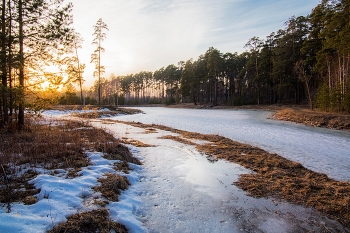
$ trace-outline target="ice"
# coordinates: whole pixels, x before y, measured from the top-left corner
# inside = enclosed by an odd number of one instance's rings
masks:
[[[324,230],[322,222],[326,223],[328,228],[338,231],[344,230],[340,224],[321,215],[314,210],[270,199],[256,199],[248,196],[241,190],[232,184],[241,175],[252,172],[239,165],[221,160],[213,163],[208,160],[192,146],[165,139],[158,138],[165,135],[180,135],[160,130],[155,133],[146,134],[144,129],[128,126],[118,123],[105,125],[98,122],[93,122],[94,126],[103,128],[119,137],[124,136],[149,144],[153,143],[154,147],[139,147],[129,146],[134,155],[141,159],[143,163],[142,168],[138,170],[140,180],[132,185],[129,194],[136,195],[136,201],[132,211],[143,223],[146,228],[146,232],[271,232],[302,232],[313,231],[318,232]]]
[[[272,113],[268,111],[204,109],[181,109],[150,107],[138,108],[147,114],[130,115],[117,117],[118,120],[130,121],[159,124],[184,130],[209,134],[218,134],[239,142],[250,144],[280,155],[292,160],[299,162],[310,169],[319,172],[325,173],[332,178],[339,180],[350,180],[350,132],[311,127],[293,123],[268,119]]]
[[[149,232],[266,232],[345,232],[349,230],[342,227],[339,223],[324,216],[313,209],[295,205],[272,199],[254,199],[232,184],[240,175],[253,172],[235,164],[224,161],[210,162],[192,146],[166,139],[158,138],[167,135],[180,135],[160,130],[145,135],[145,130],[124,124],[116,123],[103,124],[103,120],[90,120],[91,124],[104,129],[120,138],[125,137],[154,145],[154,147],[137,147],[128,145],[133,155],[140,159],[144,165],[129,164],[133,171],[126,175],[131,183],[130,187],[121,194],[119,202],[113,202],[106,206],[112,219],[125,224],[130,233]],[[309,127],[291,123],[265,119],[272,113],[265,111],[209,110],[200,110],[157,108],[141,108],[146,114],[127,115],[115,117],[119,120],[161,124],[180,129],[202,133],[213,133],[228,137],[234,140],[254,145],[302,163],[313,170],[325,172],[332,177],[341,180],[349,179],[350,173],[350,133]],[[38,196],[39,202],[28,207],[18,203],[13,205],[11,213],[5,213],[4,207],[0,211],[0,232],[43,232],[72,214],[95,207],[86,204],[84,198],[95,195],[91,189],[105,172],[113,171],[112,166],[115,161],[108,161],[101,157],[101,153],[88,152],[93,165],[83,169],[75,179],[50,176],[50,172],[44,170],[33,182],[37,187],[42,189]],[[48,118],[70,118],[67,113],[57,112],[45,113]]]

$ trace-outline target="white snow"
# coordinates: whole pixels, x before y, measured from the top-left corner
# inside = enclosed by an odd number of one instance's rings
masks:
[[[105,124],[93,121],[94,126],[105,128],[108,132],[113,132],[119,137],[128,137],[145,143],[154,145],[155,147],[138,148],[130,146],[131,151],[140,158],[144,164],[139,172],[141,177],[140,183],[136,183],[130,188],[138,194],[140,207],[135,208],[134,214],[141,219],[148,232],[302,232],[313,231],[318,232],[324,229],[323,221],[330,229],[343,230],[340,224],[321,215],[315,210],[269,199],[256,199],[248,196],[241,190],[232,184],[242,174],[252,172],[239,165],[220,160],[214,163],[210,162],[192,146],[170,140],[158,138],[167,135],[179,135],[158,129],[156,133],[144,134],[145,130],[122,124]]]
[[[133,154],[143,162],[142,166],[130,164],[133,169],[127,176],[132,185],[122,193],[119,202],[110,203],[107,207],[113,220],[125,224],[130,232],[314,232],[318,232],[330,229],[337,233],[346,231],[339,223],[321,215],[315,210],[270,199],[256,199],[249,196],[232,184],[242,174],[252,172],[238,165],[222,161],[211,163],[192,146],[159,137],[176,134],[160,130],[153,133],[144,134],[145,130],[120,123],[104,124],[103,119],[90,121],[92,125],[103,128],[117,137],[125,137],[154,145],[154,147],[129,147]],[[260,111],[208,110],[190,110],[159,108],[141,108],[146,114],[129,115],[115,117],[120,120],[161,124],[176,128],[203,133],[216,133],[243,142],[255,145],[302,162],[315,170],[320,169],[339,179],[349,179],[349,138],[350,133],[306,127],[294,124],[264,119],[271,113]],[[63,178],[50,176],[48,171],[32,180],[37,187],[42,189],[39,195],[40,202],[30,206],[15,203],[11,213],[6,213],[4,208],[0,208],[0,232],[42,232],[78,211],[95,208],[88,199],[95,194],[90,189],[95,186],[98,178],[108,171],[112,171],[112,164],[116,161],[109,161],[102,158],[100,153],[89,152],[93,165],[83,169],[80,177],[68,180]],[[46,117],[61,118],[68,113],[45,112]],[[346,149],[336,148],[343,143]],[[339,175],[342,171],[348,174]]]
[[[272,153],[276,153],[291,160],[299,162],[310,169],[319,172],[325,173],[330,177],[339,180],[346,180],[350,181],[350,132],[313,127],[282,121],[267,119],[272,113],[268,111],[205,109],[180,109],[153,107],[144,107],[139,109],[146,113],[116,117],[115,119],[126,121],[131,121],[164,125],[178,129],[202,133],[222,135],[236,141],[257,146]]]
[[[60,222],[64,221],[68,216],[79,212],[91,210],[97,208],[89,198],[100,194],[93,192],[92,187],[97,186],[97,179],[103,176],[103,174],[109,172],[114,173],[113,165],[116,160],[107,160],[102,157],[103,154],[99,152],[86,152],[90,158],[93,165],[83,168],[79,176],[73,179],[66,179],[62,177],[50,175],[50,171],[41,169],[43,173],[31,181],[36,187],[42,191],[37,195],[38,203],[31,205],[26,205],[19,203],[14,203],[11,207],[11,212],[8,214],[3,206],[0,210],[0,232],[21,232],[25,233],[32,232],[44,232]],[[129,195],[129,190],[122,193],[119,203],[110,202],[106,209],[113,209],[117,206],[121,214],[115,214],[111,215],[112,219],[125,224],[130,229],[135,229],[135,232],[144,231],[141,222],[137,220],[129,206],[133,206],[136,201],[131,198],[134,195]],[[138,182],[139,173],[136,171],[141,168],[137,165],[133,165],[134,171],[123,175],[127,176],[132,185]]]

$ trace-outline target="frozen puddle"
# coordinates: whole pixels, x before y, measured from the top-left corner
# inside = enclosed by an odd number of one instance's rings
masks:
[[[339,223],[318,214],[315,210],[269,199],[256,199],[245,195],[245,193],[232,184],[242,174],[251,172],[239,165],[222,161],[211,163],[192,146],[183,144],[172,140],[157,138],[167,135],[177,135],[169,132],[158,130],[153,133],[145,133],[145,129],[137,128],[123,124],[103,124],[99,122],[93,122],[93,125],[102,127],[119,137],[134,139],[144,143],[154,145],[154,147],[139,147],[129,146],[135,156],[142,160],[144,166],[139,170],[140,180],[130,187],[132,193],[137,193],[140,202],[129,209],[144,225],[148,232],[304,232],[313,231],[318,232],[325,231],[343,232],[345,231]]]

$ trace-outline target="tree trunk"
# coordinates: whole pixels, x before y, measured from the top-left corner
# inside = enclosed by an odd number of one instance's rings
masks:
[[[8,57],[8,78],[10,91],[9,96],[9,107],[10,111],[9,113],[11,117],[13,114],[13,101],[12,80],[13,82],[12,77],[12,13],[11,4],[11,0],[8,1],[9,17],[9,31],[8,48],[9,52]]]
[[[196,99],[195,88],[193,84],[192,87],[192,94],[194,105],[197,105]]]
[[[19,88],[20,94],[19,99],[19,103],[18,124],[18,129],[22,131],[24,124],[24,46],[23,25],[23,12],[22,6],[23,8],[23,4],[22,0],[18,0],[18,11],[19,31],[19,81]]]
[[[84,105],[83,93],[82,86],[82,80],[81,73],[80,62],[78,54],[78,49],[76,44],[75,43],[75,48],[76,52],[77,60],[79,80],[80,92],[81,104]]]
[[[1,61],[2,81],[3,88],[2,93],[2,104],[3,110],[2,108],[3,114],[3,123],[6,124],[8,123],[8,114],[7,95],[7,73],[6,54],[6,20],[5,15],[6,11],[6,1],[4,0],[2,2],[2,13],[1,22],[2,26],[1,31],[2,29],[1,42]]]
[[[98,47],[99,45],[98,54],[98,105],[102,104],[101,103],[101,88],[100,75],[101,71],[100,62],[101,49],[100,44],[101,44],[101,40],[99,40],[99,44]]]

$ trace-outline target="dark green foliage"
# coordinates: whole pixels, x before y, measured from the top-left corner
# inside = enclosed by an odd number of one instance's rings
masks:
[[[62,105],[79,105],[81,102],[80,97],[79,97],[74,93],[67,93],[59,99],[59,104]],[[89,102],[88,104],[90,104]]]
[[[97,100],[93,98],[89,97],[86,97],[85,100],[85,105],[97,105]]]
[[[329,111],[330,109],[330,95],[329,88],[327,83],[324,83],[319,89],[315,98],[315,106],[321,110],[322,111]]]

